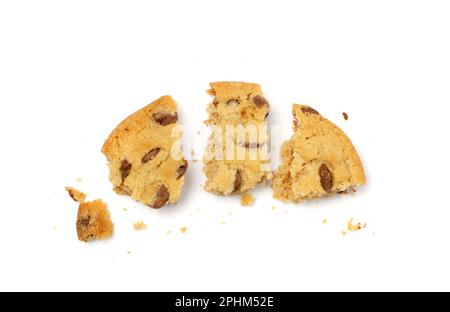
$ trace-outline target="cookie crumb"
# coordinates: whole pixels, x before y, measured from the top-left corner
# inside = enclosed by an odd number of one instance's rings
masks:
[[[85,201],[86,197],[86,194],[72,187],[68,186],[64,188],[68,193],[71,198],[76,202],[77,202],[81,203]]]
[[[342,231],[342,236],[347,236],[347,232],[346,231]]]
[[[221,222],[219,223],[223,225],[227,223],[225,221],[221,221]]]
[[[127,255],[130,255],[131,253],[131,251],[129,251],[128,250]]]
[[[93,201],[80,203],[77,216],[76,227],[78,239],[85,242],[89,242],[96,239],[99,240],[103,240],[111,237],[113,232],[114,225],[111,221],[109,212],[106,204],[102,200],[98,199]]]
[[[128,211],[128,209],[124,207],[122,207],[123,211],[126,212]]]
[[[229,211],[228,214],[230,217],[232,215],[232,211]]]
[[[274,213],[277,209],[277,208],[275,205],[271,207],[271,208]]]
[[[367,225],[368,224],[357,223],[353,223],[353,218],[350,218],[348,222],[347,227],[348,231],[353,232],[360,230],[366,227]]]
[[[171,234],[171,230],[167,230],[166,233],[167,234]]]
[[[348,120],[348,114],[344,112],[342,112],[343,118],[346,120]]]
[[[135,231],[145,230],[147,229],[147,225],[141,220],[142,221],[137,221],[139,222],[134,223],[133,227]]]
[[[325,225],[329,222],[328,221],[327,219],[323,219],[322,224]]]
[[[180,230],[181,233],[184,234],[186,233],[187,229],[187,227],[182,227]]]
[[[240,202],[242,206],[252,206],[254,203],[254,197],[249,193],[243,193],[241,196]]]
[[[77,182],[79,183],[82,182],[82,178],[77,178],[76,181]]]

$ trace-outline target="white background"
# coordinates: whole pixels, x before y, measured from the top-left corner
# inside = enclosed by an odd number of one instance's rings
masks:
[[[1,135],[0,290],[92,290],[207,291],[394,290],[450,290],[450,250],[449,160],[450,50],[450,8],[447,1],[162,1],[2,1],[0,5],[0,131]],[[196,154],[202,155],[203,123],[210,98],[205,92],[211,80],[238,80],[260,83],[271,104],[271,123],[280,127],[282,140],[291,136],[291,103],[308,103],[348,133],[364,162],[369,183],[356,194],[297,205],[285,205],[273,199],[270,187],[262,187],[253,192],[257,200],[252,208],[239,205],[239,197],[222,198],[203,192],[201,162],[191,163],[180,204],[155,211],[112,192],[106,162],[100,150],[104,140],[121,119],[162,95],[171,94],[178,102],[186,137],[197,137]],[[63,190],[68,184],[89,193],[89,199],[101,198],[108,203],[116,230],[112,240],[87,244],[77,241],[75,227],[77,206]],[[343,236],[348,219],[369,223],[366,229]],[[142,219],[148,226],[148,231],[133,232],[133,223]],[[344,121],[340,112],[347,112],[350,120]],[[185,225],[187,233],[179,233]]]

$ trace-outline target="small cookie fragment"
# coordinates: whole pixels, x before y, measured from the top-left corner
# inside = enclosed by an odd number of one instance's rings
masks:
[[[146,230],[147,228],[147,226],[143,221],[142,219],[141,221],[139,221],[135,223],[134,223],[133,228],[135,231]]]
[[[84,193],[72,187],[68,186],[64,188],[65,189],[73,200],[77,202],[84,202],[86,198],[87,195]]]
[[[353,218],[350,218],[347,225],[347,228],[349,232],[354,232],[365,228],[368,225],[365,223],[353,223]]]
[[[89,242],[93,240],[103,240],[111,237],[113,230],[113,224],[110,219],[110,215],[106,204],[102,200],[98,199],[93,201],[80,203],[76,224],[77,236],[80,241]]]
[[[181,138],[181,128],[178,124],[178,115],[176,102],[169,96],[164,96],[129,116],[114,129],[103,145],[102,151],[108,160],[110,171],[110,180],[116,193],[123,195],[129,195],[135,200],[157,209],[170,204],[175,204],[179,199],[188,167],[188,163],[183,157],[179,142]]]
[[[181,229],[180,227],[180,231],[183,235],[184,234],[187,232],[187,227],[182,227]]]
[[[291,139],[283,143],[281,153],[282,163],[275,174],[272,185],[274,192],[274,197],[286,202],[299,202],[310,199],[329,196],[350,190],[354,187],[365,184],[366,180],[362,163],[353,145],[350,140],[341,129],[320,115],[318,111],[308,106],[293,104],[294,124],[294,134]]]
[[[344,112],[342,112],[342,113],[344,120],[348,120],[348,114]]]
[[[240,202],[242,206],[252,206],[254,203],[254,197],[249,193],[244,193],[240,195],[242,196],[241,197]]]

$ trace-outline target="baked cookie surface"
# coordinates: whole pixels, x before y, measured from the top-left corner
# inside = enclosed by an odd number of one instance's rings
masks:
[[[112,235],[113,231],[113,224],[110,219],[109,210],[108,212],[107,206],[104,202],[98,199],[90,202],[81,202],[79,207],[76,225],[77,235],[80,241],[88,242],[94,240],[103,240],[108,238]]]
[[[204,172],[206,176],[205,190],[218,195],[226,195],[245,192],[253,188],[260,183],[267,181],[271,178],[267,126],[266,119],[269,113],[269,103],[263,96],[261,88],[258,84],[239,82],[215,82],[210,84],[211,88],[208,92],[215,98],[208,106],[209,119],[205,122],[212,129],[204,159]]]
[[[114,129],[104,144],[102,150],[108,160],[110,171],[110,179],[116,192],[120,194],[129,195],[135,200],[139,201],[153,208],[160,208],[168,204],[173,204],[177,202],[181,194],[181,190],[184,183],[184,176],[187,170],[188,164],[182,155],[179,143],[182,134],[181,128],[178,124],[178,115],[176,103],[170,96],[164,96],[136,112],[127,118]]]
[[[282,163],[275,173],[272,186],[274,191],[274,197],[284,201],[299,202],[310,199],[328,196],[336,193],[343,192],[355,186],[365,184],[366,180],[362,163],[353,145],[350,140],[341,129],[323,117],[314,109],[309,106],[294,104],[293,109],[295,133],[291,139],[283,143],[281,153]]]

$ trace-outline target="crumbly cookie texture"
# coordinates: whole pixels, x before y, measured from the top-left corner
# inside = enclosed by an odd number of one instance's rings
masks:
[[[215,97],[208,107],[209,118],[205,123],[212,129],[204,159],[204,172],[206,176],[205,190],[218,195],[227,195],[235,193],[242,193],[252,189],[260,183],[270,180],[271,176],[268,146],[268,135],[266,119],[269,113],[269,103],[263,96],[260,86],[252,83],[236,82],[215,82],[210,84],[211,89],[207,92]]]
[[[160,208],[169,204],[175,204],[179,199],[184,181],[184,176],[189,165],[182,155],[179,142],[181,135],[181,128],[178,124],[178,116],[176,102],[169,96],[164,96],[128,117],[114,129],[104,144],[102,151],[106,156],[109,163],[110,173],[110,179],[116,192],[120,194],[129,195],[134,199],[154,208]]]
[[[299,202],[310,199],[328,196],[336,193],[343,192],[353,187],[365,184],[366,180],[362,163],[352,143],[342,130],[323,117],[314,109],[308,106],[294,104],[293,109],[295,133],[291,139],[283,143],[281,153],[282,163],[275,174],[272,185],[274,192],[274,197],[286,202]]]
[[[86,194],[72,187],[68,186],[64,189],[68,192],[69,195],[74,201],[79,202],[84,202],[86,198]]]
[[[80,241],[89,242],[93,240],[103,240],[108,238],[112,235],[113,231],[113,224],[110,219],[109,210],[108,212],[107,206],[104,202],[98,199],[93,201],[80,203],[77,219],[76,226],[78,238]]]

